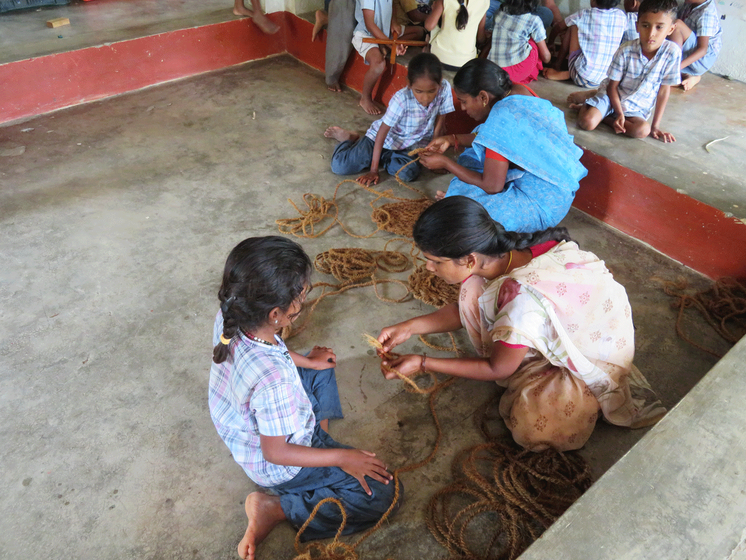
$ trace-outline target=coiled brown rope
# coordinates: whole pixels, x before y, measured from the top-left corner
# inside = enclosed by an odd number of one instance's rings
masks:
[[[675,282],[658,279],[663,285],[663,289],[666,294],[676,298],[671,307],[678,308],[678,314],[676,322],[676,331],[679,337],[697,348],[717,357],[723,355],[701,345],[685,333],[682,325],[686,309],[691,308],[697,309],[718,335],[730,343],[734,344],[746,334],[746,280],[731,278],[722,278],[714,283],[707,289],[691,294],[686,293],[688,286],[687,282],[682,280]]]
[[[491,560],[511,560],[517,557],[591,485],[590,467],[577,452],[562,453],[551,449],[537,453],[520,448],[514,442],[502,443],[486,430],[488,406],[484,406],[479,425],[489,441],[461,451],[454,460],[452,467],[453,483],[437,492],[430,501],[427,512],[427,526],[438,542],[448,550],[450,559]]]

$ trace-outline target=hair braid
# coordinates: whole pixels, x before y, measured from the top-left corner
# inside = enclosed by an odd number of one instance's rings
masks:
[[[456,20],[456,27],[459,32],[464,29],[468,23],[469,15],[467,8],[465,4],[465,0],[458,0],[459,5],[459,9],[457,13]]]

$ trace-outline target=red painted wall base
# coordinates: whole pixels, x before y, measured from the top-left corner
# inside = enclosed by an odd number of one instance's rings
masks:
[[[210,25],[0,65],[0,123],[7,122],[189,76],[285,52],[323,72],[326,45],[322,42],[310,43],[311,23],[286,12],[269,15],[283,30],[272,36],[263,35],[247,18]],[[714,279],[725,276],[746,277],[746,225],[733,218],[726,218],[722,212],[586,150],[582,160],[589,171],[576,196],[575,207],[644,242],[674,259]],[[398,89],[406,86],[406,68],[398,65],[385,73],[377,89],[376,99],[385,104]],[[354,52],[343,75],[343,84],[359,92],[367,68],[361,57]],[[458,109],[447,121],[450,132],[468,132],[476,124]]]

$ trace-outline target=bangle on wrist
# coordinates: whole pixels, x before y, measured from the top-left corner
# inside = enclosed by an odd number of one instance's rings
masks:
[[[427,372],[426,367],[426,357],[427,357],[425,353],[423,353],[421,357],[421,361],[420,370],[423,372]]]
[[[456,134],[453,134],[454,146],[454,150],[457,150],[459,146],[457,136]]]

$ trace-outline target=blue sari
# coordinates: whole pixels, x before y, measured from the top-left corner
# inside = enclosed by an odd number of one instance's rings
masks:
[[[573,143],[573,137],[568,134],[563,113],[546,100],[522,95],[511,95],[495,104],[486,121],[473,130],[476,135],[471,146],[464,151],[458,159],[458,164],[483,174],[486,148],[496,152],[511,162],[503,191],[496,194],[488,194],[479,187],[465,182],[455,177],[451,181],[446,196],[463,195],[480,202],[494,219],[502,224],[508,231],[527,232],[539,231],[557,225],[568,213],[581,179],[587,175],[587,170],[579,161],[583,151]]]

